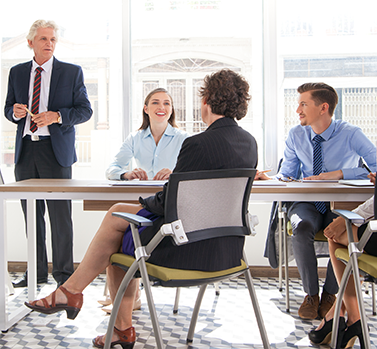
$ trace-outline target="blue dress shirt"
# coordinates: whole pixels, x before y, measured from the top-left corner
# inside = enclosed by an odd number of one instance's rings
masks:
[[[344,179],[363,179],[367,178],[368,173],[364,168],[358,167],[360,156],[364,159],[372,172],[376,172],[376,148],[373,144],[363,133],[360,128],[341,120],[332,120],[331,124],[324,132],[320,134],[324,139],[322,146],[323,161],[322,166],[322,172],[329,172],[338,170],[342,170]],[[288,177],[299,178],[301,173],[303,178],[313,176],[313,139],[316,135],[310,126],[304,126],[298,125],[291,129],[288,136],[284,153],[284,160],[278,175]]]
[[[150,127],[144,130],[140,130],[131,134],[127,137],[115,159],[110,165],[106,171],[106,177],[111,180],[119,180],[121,175],[129,170],[128,166],[133,158],[136,163],[136,167],[140,168],[146,171],[149,179],[152,179],[161,169],[165,168],[174,169],[183,141],[190,135],[187,132],[174,128],[169,123],[164,133],[157,146],[151,132]]]

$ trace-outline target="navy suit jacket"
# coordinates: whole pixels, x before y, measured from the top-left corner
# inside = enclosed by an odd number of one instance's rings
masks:
[[[62,119],[62,124],[55,123],[48,126],[51,138],[52,147],[57,160],[62,167],[70,167],[77,159],[75,149],[75,125],[85,122],[91,118],[92,111],[84,82],[82,68],[79,66],[58,61],[54,56],[51,78],[48,105],[48,111],[60,112]],[[26,118],[23,118],[16,122],[13,118],[13,104],[18,103],[28,105],[29,97],[29,89],[32,61],[19,64],[11,68],[9,76],[8,90],[5,107],[5,114],[6,118],[17,125],[15,156],[15,163],[19,162],[22,146],[24,129]]]

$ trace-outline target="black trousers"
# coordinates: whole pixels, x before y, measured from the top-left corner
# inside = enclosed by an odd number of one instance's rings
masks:
[[[52,274],[54,278],[57,282],[65,282],[74,271],[73,264],[73,235],[72,212],[71,200],[46,200],[47,204],[51,228],[52,254],[53,269]],[[37,141],[32,141],[24,138],[20,159],[15,166],[15,175],[16,181],[19,181],[34,178],[60,178],[69,179],[73,176],[71,167],[62,167],[57,161],[52,148],[50,138]],[[36,207],[37,241],[37,278],[47,278],[48,270],[46,244],[46,226],[44,217],[45,211],[45,200],[37,200]],[[26,200],[21,200],[22,208],[26,219]]]

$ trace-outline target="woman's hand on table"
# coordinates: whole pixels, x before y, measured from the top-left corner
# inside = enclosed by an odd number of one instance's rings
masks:
[[[143,169],[139,168],[135,168],[134,170],[127,172],[124,175],[123,173],[123,178],[126,180],[131,180],[135,179],[144,180],[148,180],[148,178],[147,174]]]
[[[272,170],[267,170],[261,171],[257,170],[257,172],[255,176],[254,180],[272,180],[272,178],[267,175],[266,174],[266,173],[271,171]]]
[[[170,169],[166,168],[165,168],[161,170],[154,176],[153,180],[167,180],[172,172]]]

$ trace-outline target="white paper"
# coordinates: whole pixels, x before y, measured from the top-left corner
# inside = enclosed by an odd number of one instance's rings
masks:
[[[161,187],[168,181],[166,180],[131,180],[127,181],[110,181],[110,185],[115,186],[161,186]]]

